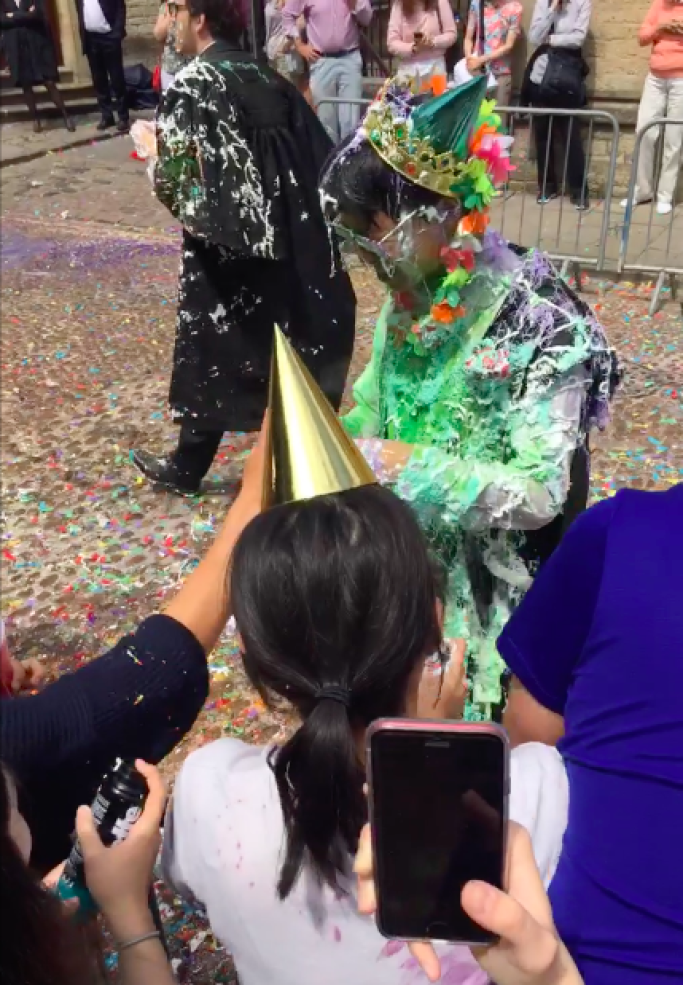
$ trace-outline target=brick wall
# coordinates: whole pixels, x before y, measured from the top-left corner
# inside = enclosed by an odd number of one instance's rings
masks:
[[[158,14],[160,4],[155,0],[127,0],[126,6],[127,10],[127,33],[131,39],[149,38]]]
[[[151,71],[159,61],[160,47],[153,37],[152,32],[158,13],[160,5],[160,0],[126,0],[127,14],[127,36],[124,46],[124,59],[127,64],[144,63]]]
[[[623,0],[614,6],[606,0],[598,0],[595,4],[588,52],[591,65],[592,94],[597,97],[639,101],[643,82],[647,72],[650,50],[639,46],[637,38],[642,21],[649,8],[649,0]]]

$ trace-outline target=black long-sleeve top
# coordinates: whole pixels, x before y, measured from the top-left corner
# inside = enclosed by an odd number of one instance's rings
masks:
[[[157,614],[145,620],[134,634],[122,638],[110,651],[71,674],[65,675],[36,695],[25,698],[11,698],[0,701],[0,756],[17,781],[21,808],[31,828],[34,844],[31,863],[41,873],[57,865],[68,853],[77,807],[91,802],[102,777],[118,757],[156,763],[163,759],[191,728],[206,700],[209,680],[205,653],[191,631],[170,617]]]

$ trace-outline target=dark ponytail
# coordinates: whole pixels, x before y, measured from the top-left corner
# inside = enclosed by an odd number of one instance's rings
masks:
[[[230,594],[243,646],[246,673],[267,703],[277,695],[291,702],[304,722],[286,745],[272,752],[271,761],[281,802],[287,838],[285,857],[278,881],[279,896],[287,897],[306,863],[321,881],[338,889],[338,875],[347,875],[366,812],[363,790],[364,772],[357,745],[366,727],[377,717],[402,715],[410,676],[426,655],[439,647],[441,639],[436,610],[438,579],[422,535],[410,508],[385,489],[373,486],[277,508],[258,516],[244,532],[233,553]]]
[[[364,776],[359,761],[347,710],[342,704],[328,700],[317,701],[297,733],[271,758],[285,819],[287,838],[287,852],[278,883],[278,891],[282,899],[289,894],[297,878],[307,852],[322,881],[335,886],[338,872],[347,872],[349,855],[355,850],[359,832],[366,819],[366,807],[363,792]]]

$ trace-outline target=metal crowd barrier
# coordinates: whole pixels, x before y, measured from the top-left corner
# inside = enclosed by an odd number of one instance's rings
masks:
[[[521,140],[512,148],[512,161],[517,169],[492,207],[493,222],[505,237],[524,246],[542,249],[562,265],[564,273],[571,265],[580,284],[581,269],[587,266],[601,271],[606,268],[611,207],[617,167],[620,130],[618,120],[610,113],[594,110],[567,110],[511,106],[496,108],[496,112],[507,122],[509,133],[513,138],[527,119],[528,151],[525,157],[521,153]],[[599,131],[606,131],[609,145],[609,161],[599,202],[574,213],[575,206],[566,199],[573,192],[584,206],[590,201],[589,179],[596,135]],[[569,154],[577,152],[577,147],[581,148],[584,162],[577,179]],[[563,157],[558,169],[557,156]],[[573,217],[567,222],[568,212]]]
[[[652,275],[657,278],[651,311],[657,311],[664,285],[668,279],[675,297],[676,276],[683,274],[683,261],[672,264],[669,260],[675,226],[675,208],[665,224],[654,219],[655,205],[651,207],[644,247],[637,258],[631,259],[633,242],[633,206],[626,207],[620,241],[613,233],[614,192],[620,140],[619,122],[612,114],[597,110],[563,110],[512,106],[495,109],[507,122],[510,135],[518,138],[512,148],[512,161],[517,168],[492,204],[491,212],[494,225],[506,238],[523,246],[541,249],[553,258],[565,276],[571,271],[578,287],[582,287],[582,272],[587,268],[617,276],[629,271]],[[601,182],[600,195],[587,208],[576,211],[567,196],[572,192],[578,193],[579,202],[595,192],[588,186],[597,135],[606,141],[608,159],[606,175]],[[633,199],[643,138],[652,127],[683,126],[683,121],[663,118],[654,121],[637,135],[628,196],[629,203]],[[319,106],[349,104],[364,108],[371,100],[329,97],[320,102]],[[579,176],[570,161],[570,154],[579,140],[583,149],[584,163]],[[551,163],[551,153],[561,151],[562,163]],[[540,150],[533,142],[541,127]],[[679,172],[683,163],[683,146],[678,159]],[[544,198],[543,191],[558,192],[551,198]],[[580,188],[571,187],[571,179],[576,183],[580,177]]]
[[[677,278],[683,274],[683,245],[677,242],[678,258],[671,262],[670,256],[676,220],[676,194],[683,168],[683,120],[661,117],[644,126],[637,134],[634,150],[623,225],[617,271],[620,275],[625,272],[635,272],[657,276],[649,313],[654,315],[659,308],[663,289],[668,281],[673,297],[676,298]],[[654,192],[662,160],[661,145],[665,136],[667,126],[681,128],[681,143],[676,157],[677,183],[673,190],[673,208],[668,217],[656,217],[656,193],[649,203],[647,224],[634,223],[634,218],[638,218],[645,203],[639,209],[634,202],[638,189],[638,174],[644,141],[650,138],[651,131],[657,127],[661,153],[654,156],[651,185]],[[679,225],[677,233],[683,232],[683,225]]]
[[[338,97],[327,97],[314,104],[317,113],[321,107],[328,106],[354,106],[359,108],[359,115],[362,117],[364,109],[370,104],[372,100],[365,98],[353,99]],[[364,78],[363,83],[376,81],[381,84],[383,80],[372,80]],[[331,134],[332,138],[335,139],[335,135]]]

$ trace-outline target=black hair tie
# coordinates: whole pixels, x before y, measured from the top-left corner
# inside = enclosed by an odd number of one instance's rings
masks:
[[[351,693],[349,688],[338,685],[328,685],[319,688],[315,693],[315,698],[316,702],[324,700],[329,700],[337,702],[349,709],[351,702]]]

